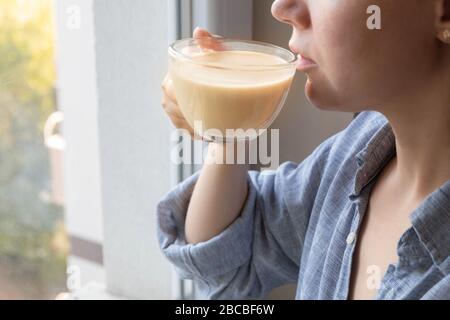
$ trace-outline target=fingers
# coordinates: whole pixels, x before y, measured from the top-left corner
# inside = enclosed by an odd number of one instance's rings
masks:
[[[166,113],[171,117],[173,117],[177,118],[184,119],[184,117],[177,103],[169,98],[168,96],[164,96],[162,100],[162,105]]]
[[[162,89],[164,93],[169,99],[175,103],[177,103],[177,99],[176,99],[173,87],[173,83],[172,79],[169,74],[167,74],[164,80],[162,85]]]
[[[188,132],[192,139],[201,140],[202,138],[196,134],[190,125],[188,124],[180,110],[178,105],[166,96],[162,99],[162,105],[164,110],[169,117],[170,120],[174,127],[178,129],[186,130]]]
[[[225,50],[225,48],[223,44],[219,41],[217,40],[221,38],[217,36],[214,36],[210,33],[204,29],[198,27],[194,29],[193,36],[197,41],[197,42],[201,49],[206,50],[210,50],[221,51]]]
[[[178,105],[178,103],[174,93],[172,80],[169,74],[165,76],[165,78],[162,85],[162,89],[164,94],[161,103],[166,113],[172,118],[177,118],[180,120],[184,120],[184,118]]]
[[[193,37],[197,39],[197,38],[201,38],[210,37],[212,36],[208,31],[202,28],[198,27],[196,27],[193,32]]]
[[[186,121],[184,117],[179,109],[178,105],[177,105],[172,102],[167,100],[163,100],[162,104],[165,112],[168,115],[171,122],[175,128],[185,130],[190,134],[191,138],[196,138],[196,135],[195,135],[193,130]]]

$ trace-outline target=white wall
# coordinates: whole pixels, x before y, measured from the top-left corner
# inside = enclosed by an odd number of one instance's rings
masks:
[[[114,294],[125,297],[155,299],[170,298],[171,278],[171,268],[167,260],[162,256],[157,242],[155,209],[158,202],[170,188],[169,138],[170,130],[169,122],[161,107],[161,82],[167,69],[167,0],[95,0],[94,5],[98,99],[98,115],[102,192],[102,207],[104,215],[104,257],[108,289]]]
[[[103,227],[100,191],[100,176],[98,142],[97,107],[96,73],[95,62],[92,0],[54,0],[57,37],[56,42],[56,52],[58,99],[59,109],[64,112],[63,134],[66,145],[64,152],[64,160],[65,222],[67,231],[69,235],[88,242],[101,245],[103,238]],[[84,285],[92,281],[101,282],[105,279],[103,266],[70,254],[67,263],[69,267],[75,267],[79,270],[80,284]]]
[[[97,106],[93,19],[92,0],[55,0],[57,35],[57,69],[58,103],[65,116],[63,127],[63,135],[66,142],[66,149],[64,153],[65,199],[65,205],[66,223],[69,234],[94,242],[101,242],[103,238],[103,231],[100,198],[100,176],[98,146]]]

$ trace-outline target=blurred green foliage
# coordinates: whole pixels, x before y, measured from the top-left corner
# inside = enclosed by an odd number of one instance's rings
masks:
[[[46,119],[55,109],[54,89],[55,85],[53,6],[53,0],[0,0],[0,298],[47,298],[64,289],[66,264],[67,246],[63,243],[66,239],[62,222],[63,216],[63,209],[46,201],[46,193],[50,188],[49,157],[43,138],[43,127]]]

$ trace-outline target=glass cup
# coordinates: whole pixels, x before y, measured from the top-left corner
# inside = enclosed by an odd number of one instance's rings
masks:
[[[283,107],[295,74],[297,57],[291,52],[275,45],[253,41],[247,41],[228,39],[214,36],[210,38],[203,38],[199,40],[190,38],[177,41],[169,47],[169,70],[178,104],[185,119],[198,135],[207,141],[218,142],[229,142],[255,139],[271,125]],[[215,49],[204,49],[207,41]]]

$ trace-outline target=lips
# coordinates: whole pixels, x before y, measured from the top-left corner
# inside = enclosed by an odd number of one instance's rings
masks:
[[[290,44],[290,48],[292,52],[296,53],[298,57],[297,64],[297,70],[301,71],[305,71],[307,70],[318,66],[316,62],[312,59],[301,53],[298,49],[291,45]]]
[[[308,69],[310,69],[318,66],[316,62],[313,60],[309,58],[305,57],[300,54],[298,54],[297,66],[297,70],[301,71],[305,71]]]

